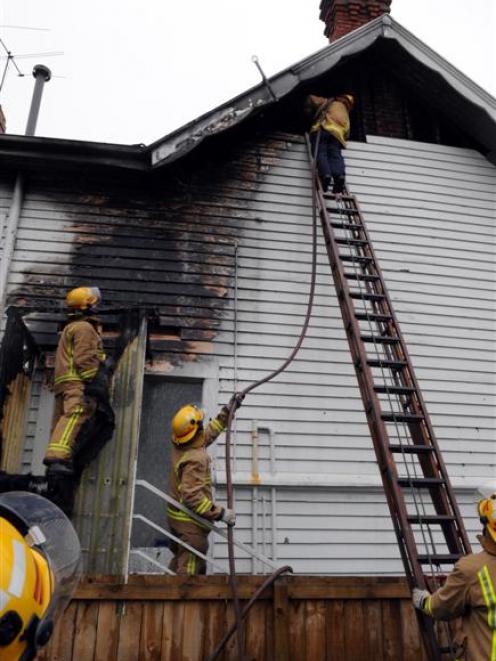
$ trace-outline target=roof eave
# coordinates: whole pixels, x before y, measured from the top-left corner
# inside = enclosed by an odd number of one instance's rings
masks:
[[[9,163],[18,167],[40,163],[46,166],[53,163],[56,167],[86,165],[118,168],[123,169],[145,171],[149,169],[149,150],[143,145],[125,145],[50,138],[35,136],[28,136],[5,134],[0,137],[0,159],[8,159]]]
[[[425,66],[441,75],[450,86],[466,99],[486,112],[490,121],[494,123],[496,131],[496,100],[484,90],[389,16],[385,14],[341,38],[298,63],[269,78],[270,89],[262,83],[185,126],[164,137],[150,146],[152,168],[156,168],[170,163],[180,158],[198,146],[204,139],[230,128],[243,121],[255,111],[274,103],[274,94],[277,100],[281,99],[294,89],[300,83],[318,77],[338,64],[340,60],[365,50],[380,38],[395,40],[406,51]],[[496,150],[496,139],[488,144],[489,150]]]

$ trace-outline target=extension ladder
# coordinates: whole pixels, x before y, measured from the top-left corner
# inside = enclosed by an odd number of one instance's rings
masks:
[[[356,197],[347,193],[337,202],[334,195],[324,193],[317,180],[314,192],[323,230],[329,260],[346,333],[381,476],[409,586],[434,589],[438,588],[441,569],[456,562],[460,556],[470,552],[470,546],[449,478],[396,316]],[[417,612],[428,658],[437,661],[449,654],[453,658],[453,650],[431,619]]]

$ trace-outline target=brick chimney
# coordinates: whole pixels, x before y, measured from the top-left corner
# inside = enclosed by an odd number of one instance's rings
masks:
[[[325,36],[332,42],[378,17],[386,13],[390,14],[390,7],[392,0],[321,0],[320,7],[320,18],[326,25],[324,32]]]

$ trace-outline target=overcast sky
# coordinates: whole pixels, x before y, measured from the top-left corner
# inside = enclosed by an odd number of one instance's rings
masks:
[[[0,36],[17,59],[25,77],[18,77],[14,68],[10,66],[0,97],[7,119],[9,133],[24,133],[34,79],[31,75],[33,65],[38,62],[49,66],[54,76],[45,89],[36,135],[129,144],[153,142],[178,127],[258,83],[261,79],[250,57],[256,53],[267,75],[272,75],[327,45],[319,17],[319,0],[83,0],[0,0]],[[391,16],[495,97],[496,93],[496,0],[393,0]],[[25,58],[20,55],[64,51],[62,56]],[[48,30],[21,30],[6,26],[29,26]],[[0,62],[3,71],[4,57]]]

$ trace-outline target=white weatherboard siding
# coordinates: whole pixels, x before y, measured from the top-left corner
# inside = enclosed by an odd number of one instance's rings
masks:
[[[345,153],[350,191],[357,195],[414,365],[451,478],[457,490],[472,541],[478,526],[473,510],[477,488],[496,486],[495,299],[495,273],[496,169],[477,151],[369,136],[368,143],[352,143]],[[251,421],[272,431],[274,457],[271,470],[268,432],[259,434],[260,509],[262,488],[275,484],[277,493],[277,553],[279,560],[293,564],[297,571],[313,573],[399,573],[401,565],[383,494],[370,488],[381,483],[345,336],[323,241],[319,236],[319,267],[314,313],[303,348],[287,371],[249,395],[238,414],[234,466],[237,483],[248,484],[252,470]],[[294,142],[269,169],[258,194],[261,212],[257,223],[246,224],[239,247],[236,376],[231,353],[220,359],[221,403],[232,390],[235,375],[239,390],[279,366],[294,346],[303,322],[310,278],[311,240],[310,182],[304,144]],[[238,488],[239,533],[246,542],[253,533],[251,488]],[[232,321],[224,323],[225,334],[216,340],[232,346],[235,330]],[[217,450],[217,476],[220,483],[224,481],[223,448]],[[216,542],[215,557],[224,557],[225,547]],[[347,518],[353,506],[360,520]],[[241,562],[241,570],[250,571],[249,563]]]
[[[152,305],[182,304],[190,315],[199,315],[204,302],[192,288],[197,272],[197,251],[213,256],[200,267],[211,279],[201,291],[205,298],[211,289],[213,311],[221,323],[210,341],[194,341],[187,349],[187,377],[219,379],[218,405],[225,403],[234,388],[240,389],[283,364],[299,336],[307,304],[311,255],[311,194],[309,168],[302,139],[294,136],[273,136],[249,142],[235,165],[228,162],[217,176],[219,191],[207,181],[193,189],[195,204],[176,221],[173,204],[152,212],[134,201],[134,191],[100,206],[98,192],[36,182],[28,188],[8,282],[11,294],[28,284],[49,299],[53,286],[62,290],[79,273],[94,276],[115,302],[142,300]],[[373,137],[366,143],[353,143],[345,153],[350,188],[358,197],[457,493],[472,541],[478,526],[473,510],[477,488],[496,483],[494,246],[496,169],[476,151]],[[402,573],[401,566],[357,385],[323,242],[319,228],[318,280],[313,316],[302,349],[287,371],[248,395],[238,414],[233,452],[239,538],[301,573],[352,574]],[[38,468],[47,438],[51,403],[36,374],[22,467]],[[258,425],[260,487],[249,487],[253,465],[251,429]],[[214,446],[219,501],[225,503],[223,442]],[[237,306],[231,285],[235,238],[237,242]],[[177,233],[187,231],[188,250],[173,251]],[[240,553],[239,571],[247,572],[262,570]],[[213,556],[224,562],[226,546],[216,541]],[[9,185],[0,191],[0,208],[9,206]],[[226,270],[225,292],[214,273]],[[167,377],[180,376],[184,365],[167,371]],[[55,322],[43,332],[53,343]],[[209,415],[216,412],[206,400]],[[129,256],[131,267],[122,264]]]

